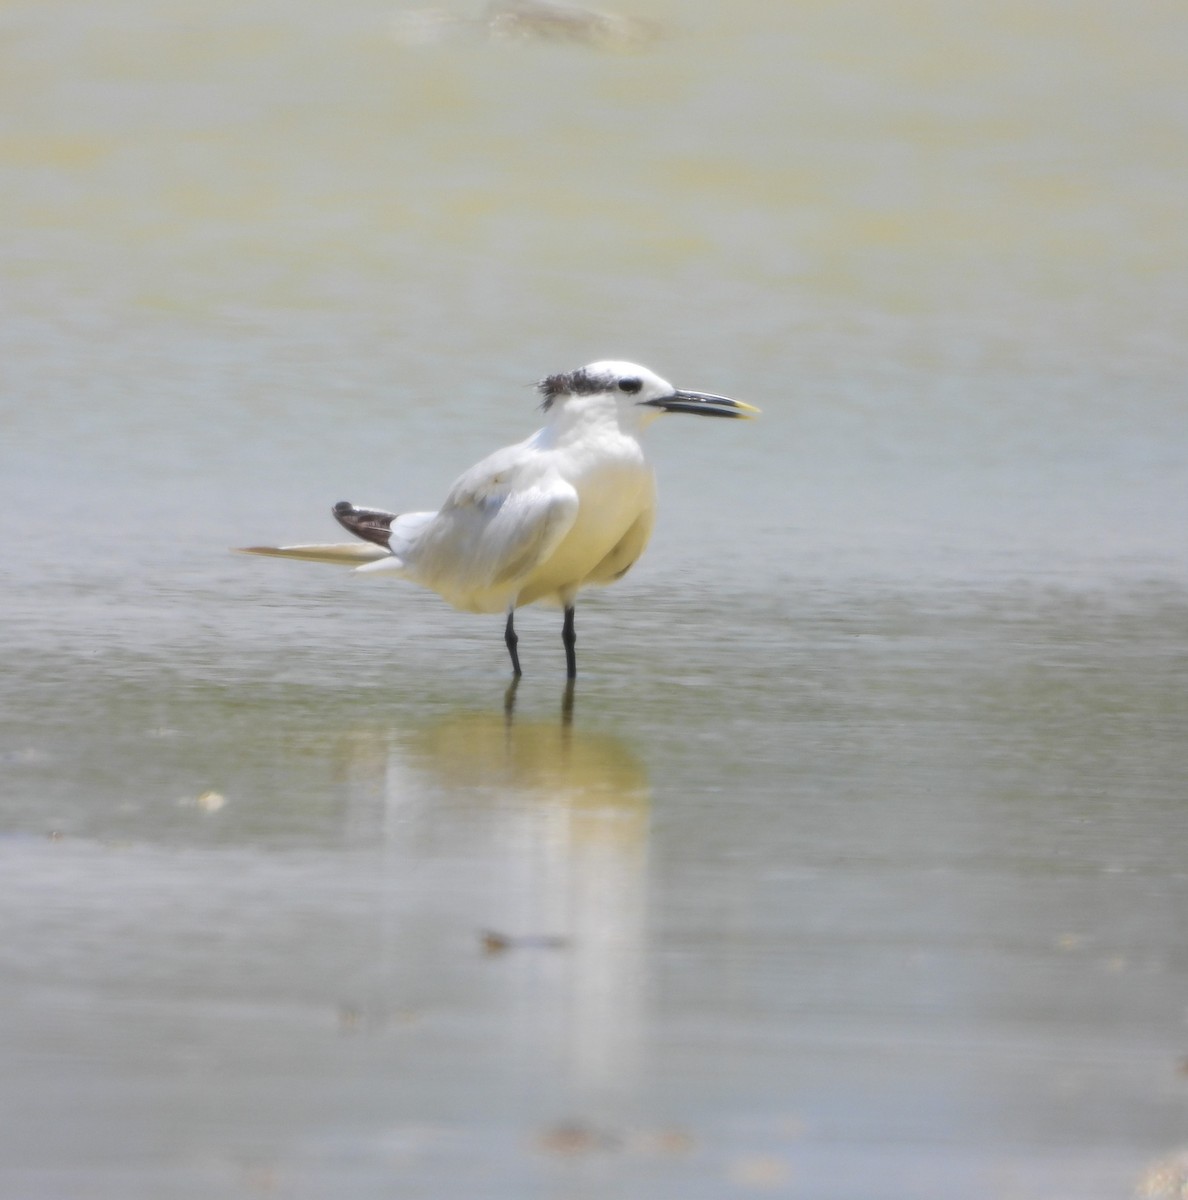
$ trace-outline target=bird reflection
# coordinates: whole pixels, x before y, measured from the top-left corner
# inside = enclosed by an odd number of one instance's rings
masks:
[[[562,727],[571,727],[573,722],[576,681],[570,677],[566,683],[562,696],[560,712]],[[510,725],[514,717],[516,697],[521,677],[517,675],[512,678],[504,694],[503,709],[506,721]]]
[[[563,690],[558,720],[525,720],[516,714],[516,680],[505,692],[502,718],[490,712],[461,710],[415,734],[411,747],[420,765],[429,767],[437,781],[453,788],[498,789],[503,800],[531,800],[553,808],[606,804],[622,816],[625,809],[645,815],[650,788],[644,767],[617,736],[574,728],[575,691],[572,682]]]
[[[465,924],[465,943],[491,964],[482,980],[483,1002],[508,1017],[499,1023],[516,1043],[514,1061],[565,1063],[574,1101],[590,1117],[611,1117],[638,1075],[646,958],[648,838],[651,788],[645,766],[619,737],[575,725],[573,685],[561,693],[560,712],[549,719],[526,719],[518,713],[515,682],[492,711],[458,710],[420,728],[388,733],[382,758],[353,735],[352,753],[367,775],[382,761],[383,778],[358,791],[382,826],[370,834],[385,846],[386,870],[411,888],[387,920],[389,944],[376,951],[395,963],[392,987],[454,971],[448,959],[458,941],[425,936],[437,911]],[[541,1049],[550,1042],[553,1053],[541,1059]],[[382,794],[382,813],[371,807]]]

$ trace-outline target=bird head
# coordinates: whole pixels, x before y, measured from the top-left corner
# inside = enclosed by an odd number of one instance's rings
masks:
[[[600,361],[567,373],[551,375],[541,380],[537,386],[542,396],[542,408],[558,417],[569,410],[583,411],[590,409],[615,413],[621,427],[631,430],[643,428],[662,413],[671,412],[732,418],[745,418],[760,411],[751,405],[719,395],[678,389],[643,366],[622,361]]]

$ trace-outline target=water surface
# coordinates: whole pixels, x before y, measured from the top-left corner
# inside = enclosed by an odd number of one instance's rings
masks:
[[[639,5],[663,35],[634,54],[538,39],[412,41],[395,5],[9,3],[0,16],[0,460],[4,492],[0,1005],[0,1192],[13,1197],[474,1196],[1118,1197],[1188,1139],[1185,1074],[1188,603],[1184,95],[1188,21],[1177,5],[904,3]],[[629,579],[579,607],[580,681],[567,702],[557,614],[529,610],[518,620],[526,677],[510,705],[499,621],[453,613],[433,596],[316,567],[233,557],[232,544],[337,537],[333,501],[429,508],[470,461],[534,428],[532,380],[603,356],[639,359],[682,386],[730,393],[764,408],[756,424],[666,420],[652,432],[663,506],[653,547]]]

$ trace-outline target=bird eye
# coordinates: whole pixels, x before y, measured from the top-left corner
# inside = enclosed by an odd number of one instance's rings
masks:
[[[619,380],[618,387],[620,391],[630,394],[638,393],[642,387],[642,380],[636,377],[626,377]]]

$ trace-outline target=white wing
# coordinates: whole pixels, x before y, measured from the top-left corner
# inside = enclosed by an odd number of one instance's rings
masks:
[[[500,450],[465,473],[455,484],[442,508],[405,556],[405,574],[436,591],[457,607],[477,611],[500,611],[515,599],[521,582],[550,556],[575,522],[579,504],[577,491],[537,456],[529,443]]]

